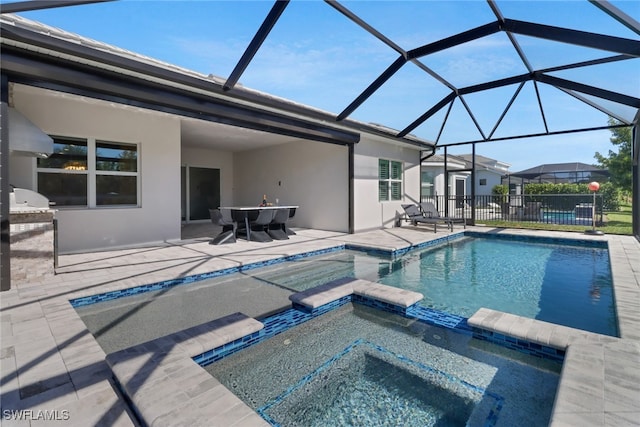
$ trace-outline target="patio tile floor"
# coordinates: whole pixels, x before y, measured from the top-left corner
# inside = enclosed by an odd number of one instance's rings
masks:
[[[309,251],[329,248],[346,243],[390,249],[398,249],[448,235],[445,229],[434,234],[432,229],[407,227],[379,230],[351,235],[315,230],[297,230],[298,234],[287,241],[277,241],[267,244],[243,241],[230,245],[212,246],[207,243],[212,234],[210,225],[184,230],[183,240],[142,247],[60,256],[58,272],[27,283],[14,283],[11,290],[0,293],[1,329],[0,357],[2,425],[38,426],[43,425],[135,425],[135,421],[114,384],[102,350],[68,301],[74,298],[217,270]],[[585,419],[592,425],[637,420],[629,405],[640,407],[640,391],[622,381],[628,372],[637,373],[640,365],[640,243],[630,236],[588,236],[583,234],[521,230],[499,230],[470,226],[466,230],[581,239],[605,239],[609,244],[621,335],[620,344],[603,342],[581,343],[567,353],[581,354],[595,345],[603,356],[596,361],[577,359],[567,369],[567,387],[559,389],[558,399],[552,425],[570,425],[572,420]],[[572,406],[570,402],[580,398],[578,383],[594,363],[602,366],[603,378],[599,379],[604,387],[602,403],[590,408]],[[157,420],[165,425],[177,424],[192,416],[178,413],[169,419]],[[23,416],[22,420],[10,419],[6,411],[20,411],[12,414]],[[546,340],[550,335],[537,329],[536,334]],[[238,426],[248,416],[239,411]],[[193,400],[188,407],[199,407],[203,402]],[[226,417],[220,417],[226,423],[234,422]],[[623,394],[625,399],[612,399]],[[512,321],[510,329],[518,329]],[[47,416],[63,421],[47,420]]]

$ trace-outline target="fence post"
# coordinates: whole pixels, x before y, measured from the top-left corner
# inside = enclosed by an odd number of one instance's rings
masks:
[[[53,255],[54,271],[54,275],[56,274],[56,270],[58,267],[58,221],[55,217],[53,220]]]

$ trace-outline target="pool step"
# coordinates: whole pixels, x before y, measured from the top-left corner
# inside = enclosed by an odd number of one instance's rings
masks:
[[[354,282],[363,281],[359,279],[349,278],[342,278],[290,295],[289,298],[294,304],[298,304],[312,311],[313,310],[344,297],[353,294],[353,286]]]
[[[295,304],[298,304],[310,310],[313,310],[324,305],[349,295],[357,295],[363,297],[377,300],[381,302],[400,307],[405,309],[415,304],[423,299],[423,295],[419,293],[373,282],[361,279],[347,278],[342,278],[292,295],[288,298]]]

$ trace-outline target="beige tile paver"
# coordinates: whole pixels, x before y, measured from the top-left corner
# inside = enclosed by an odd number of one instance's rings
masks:
[[[0,293],[1,320],[0,369],[2,376],[2,409],[68,410],[70,418],[64,425],[93,425],[102,422],[112,425],[133,425],[124,402],[119,399],[115,386],[104,367],[105,356],[68,301],[73,298],[191,275],[317,249],[324,249],[345,243],[394,250],[449,235],[445,232],[405,226],[350,235],[316,230],[301,230],[289,240],[266,245],[254,242],[239,241],[236,245],[209,246],[207,237],[131,248],[75,254],[60,255],[58,272],[21,283],[14,283],[12,290]],[[579,354],[580,345],[600,345],[604,350],[603,412],[589,408],[589,412],[563,411],[563,399],[559,398],[552,420],[552,425],[632,425],[638,418],[638,404],[630,410],[629,405],[637,401],[638,389],[629,385],[629,373],[639,366],[637,347],[617,343],[640,343],[640,244],[631,236],[589,236],[582,234],[468,227],[467,230],[489,233],[505,233],[607,241],[611,257],[616,299],[622,339],[615,341],[597,338],[597,343],[583,343],[586,334],[572,334],[564,330],[530,329],[532,324],[511,319],[507,333],[520,333],[555,346],[571,340]],[[187,408],[206,406],[212,382],[196,381],[182,385],[181,395],[188,396],[186,409],[160,417],[160,412],[152,415],[155,425],[192,425]],[[185,346],[179,349],[131,364],[129,375],[149,374],[147,380],[164,381],[182,368],[175,364]],[[265,425],[260,417],[239,404],[210,419],[208,425]],[[566,384],[577,384],[572,394],[568,394],[569,404],[581,387],[590,390],[597,380],[588,375],[583,384],[570,378],[574,371],[572,363],[563,374],[563,380],[572,379]],[[28,422],[5,419],[2,426],[47,425],[36,421]],[[492,313],[476,313],[476,319],[486,319]],[[573,385],[566,392],[561,384],[558,396],[572,392]],[[203,348],[205,343],[195,341],[194,349]],[[579,364],[574,368],[577,376],[583,375]],[[496,316],[488,320],[495,323],[505,316]],[[46,386],[39,390],[35,385],[39,383]]]

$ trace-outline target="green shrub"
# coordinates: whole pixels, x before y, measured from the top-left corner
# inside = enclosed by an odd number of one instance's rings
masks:
[[[493,202],[499,204],[497,205],[501,205],[507,202],[507,197],[509,190],[508,186],[506,185],[502,185],[498,184],[500,185],[495,185],[492,189],[493,198]]]
[[[569,183],[563,184],[541,183],[525,184],[524,189],[528,201],[542,201],[547,204],[547,208],[554,210],[571,210],[577,203],[592,203],[593,195],[589,189],[587,184],[581,184]],[[615,211],[619,209],[619,191],[611,182],[601,183],[600,188],[597,193],[596,202],[597,206],[607,211]],[[552,198],[544,197],[536,198],[535,195],[562,195],[560,194],[583,195],[585,197],[573,198],[568,198],[556,197]]]

